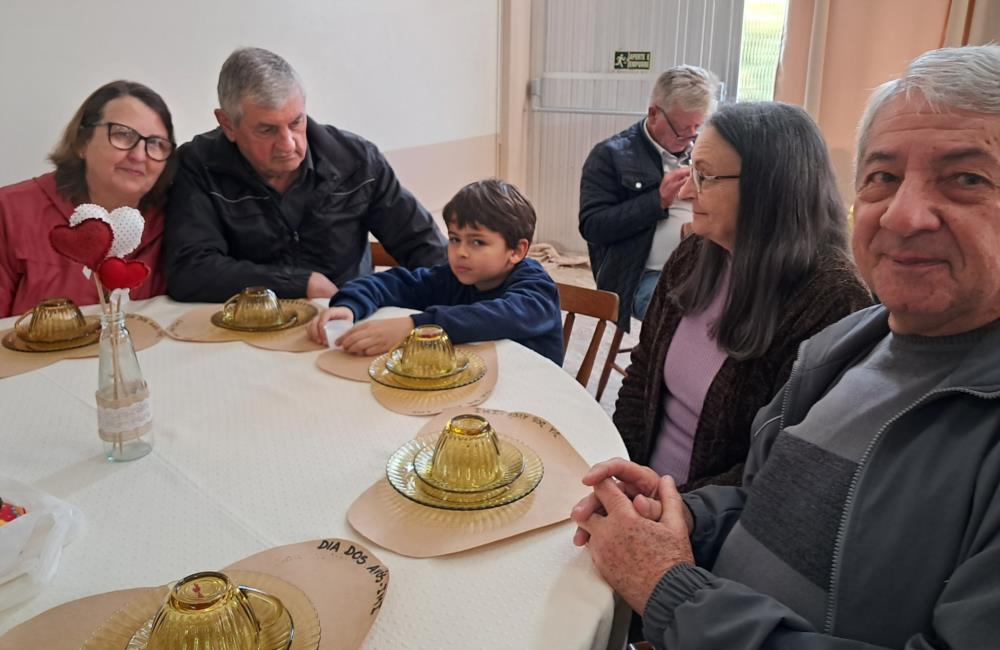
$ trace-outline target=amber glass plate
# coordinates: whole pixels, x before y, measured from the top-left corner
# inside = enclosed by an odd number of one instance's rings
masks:
[[[2,346],[12,350],[22,352],[50,352],[74,349],[93,344],[99,339],[101,328],[99,317],[92,316],[86,317],[87,325],[86,333],[74,338],[61,341],[49,342],[28,341],[18,336],[17,331],[13,329],[2,339]]]
[[[398,348],[389,352],[385,361],[385,368],[400,376],[413,379],[444,379],[458,374],[466,370],[469,365],[469,360],[467,355],[460,353],[456,353],[455,358],[455,367],[452,371],[439,374],[433,377],[425,377],[412,374],[407,372],[402,369],[402,360],[403,350]]]
[[[279,300],[285,320],[281,325],[266,327],[249,327],[241,326],[226,319],[223,311],[219,311],[212,314],[211,319],[212,324],[220,328],[243,332],[258,332],[263,333],[280,331],[308,323],[318,312],[317,308],[308,302],[297,300],[284,300]]]
[[[386,353],[373,360],[369,368],[369,376],[377,383],[393,388],[407,390],[430,391],[453,389],[468,385],[480,380],[486,373],[486,365],[484,360],[476,354],[468,354],[467,359],[467,365],[465,369],[457,373],[441,378],[423,379],[401,375],[389,369],[386,364],[390,353]]]
[[[535,452],[520,441],[501,435],[499,441],[513,446],[521,452],[523,459],[523,470],[515,480],[502,487],[476,492],[456,492],[437,489],[418,476],[414,463],[421,451],[428,447],[433,448],[437,439],[437,435],[418,438],[407,443],[397,450],[388,460],[386,473],[390,485],[405,497],[422,505],[449,510],[480,510],[494,508],[513,503],[527,496],[539,485],[544,472],[542,461]]]

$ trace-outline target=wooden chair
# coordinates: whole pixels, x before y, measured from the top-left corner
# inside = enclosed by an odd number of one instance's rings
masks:
[[[381,243],[376,241],[370,242],[372,257],[372,262],[375,267],[394,267],[399,266],[399,262],[389,254]]]
[[[603,367],[598,387],[598,395],[601,394],[609,379],[610,373],[613,369],[624,377],[627,375],[627,366],[620,366],[617,362],[617,356],[624,354],[631,354],[633,347],[627,347],[623,348],[618,346],[613,357],[610,353]],[[620,345],[623,334],[622,330],[615,330],[618,337],[618,342]]]
[[[618,297],[616,293],[595,289],[591,289],[569,284],[557,283],[560,296],[560,308],[567,313],[563,326],[564,354],[568,348],[576,315],[581,314],[598,319],[594,332],[582,363],[576,376],[577,381],[585,388],[588,383],[607,324],[610,322],[615,329],[610,348],[603,367],[595,399],[600,400],[606,386],[610,372],[622,340],[623,332],[615,326],[618,316]]]

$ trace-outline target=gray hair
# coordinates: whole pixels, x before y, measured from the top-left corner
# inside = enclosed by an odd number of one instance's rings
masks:
[[[715,75],[700,67],[689,65],[678,65],[667,70],[658,77],[651,92],[650,103],[666,111],[676,107],[686,111],[699,111],[709,114],[715,110],[717,93],[719,82]]]
[[[235,50],[225,61],[220,72],[217,89],[220,108],[228,115],[235,125],[239,124],[243,114],[242,101],[247,99],[256,104],[270,108],[279,108],[296,92],[305,97],[304,87],[298,74],[288,62],[277,54],[261,48],[249,47]]]
[[[987,45],[936,49],[922,54],[912,61],[902,77],[879,86],[870,97],[859,125],[855,164],[856,182],[867,146],[871,129],[878,114],[885,104],[899,95],[904,95],[908,101],[915,91],[920,94],[932,111],[944,111],[950,108],[985,114],[1000,114],[1000,45]]]

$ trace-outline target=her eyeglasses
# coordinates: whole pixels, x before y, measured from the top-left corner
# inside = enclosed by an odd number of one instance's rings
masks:
[[[731,179],[736,179],[740,178],[740,175],[706,175],[696,168],[692,168],[691,177],[696,193],[699,194],[702,192],[703,185],[705,181],[711,181]]]
[[[158,136],[142,136],[135,130],[125,125],[111,122],[92,124],[91,128],[103,126],[107,127],[108,142],[116,149],[126,151],[133,149],[140,141],[144,141],[145,153],[152,160],[159,162],[167,160],[173,151],[174,145],[168,140]]]

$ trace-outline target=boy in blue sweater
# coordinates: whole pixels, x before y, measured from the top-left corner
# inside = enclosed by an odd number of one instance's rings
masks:
[[[330,299],[330,306],[309,324],[310,338],[326,345],[324,326],[328,321],[341,319],[357,323],[384,305],[422,310],[407,317],[361,322],[340,336],[335,342],[350,354],[369,355],[384,353],[400,342],[416,325],[439,324],[455,343],[510,338],[561,365],[564,356],[559,298],[555,283],[539,263],[525,257],[535,229],[536,215],[528,200],[512,185],[497,179],[489,179],[465,185],[442,210],[448,230],[448,265],[414,269],[394,268],[350,281]]]

